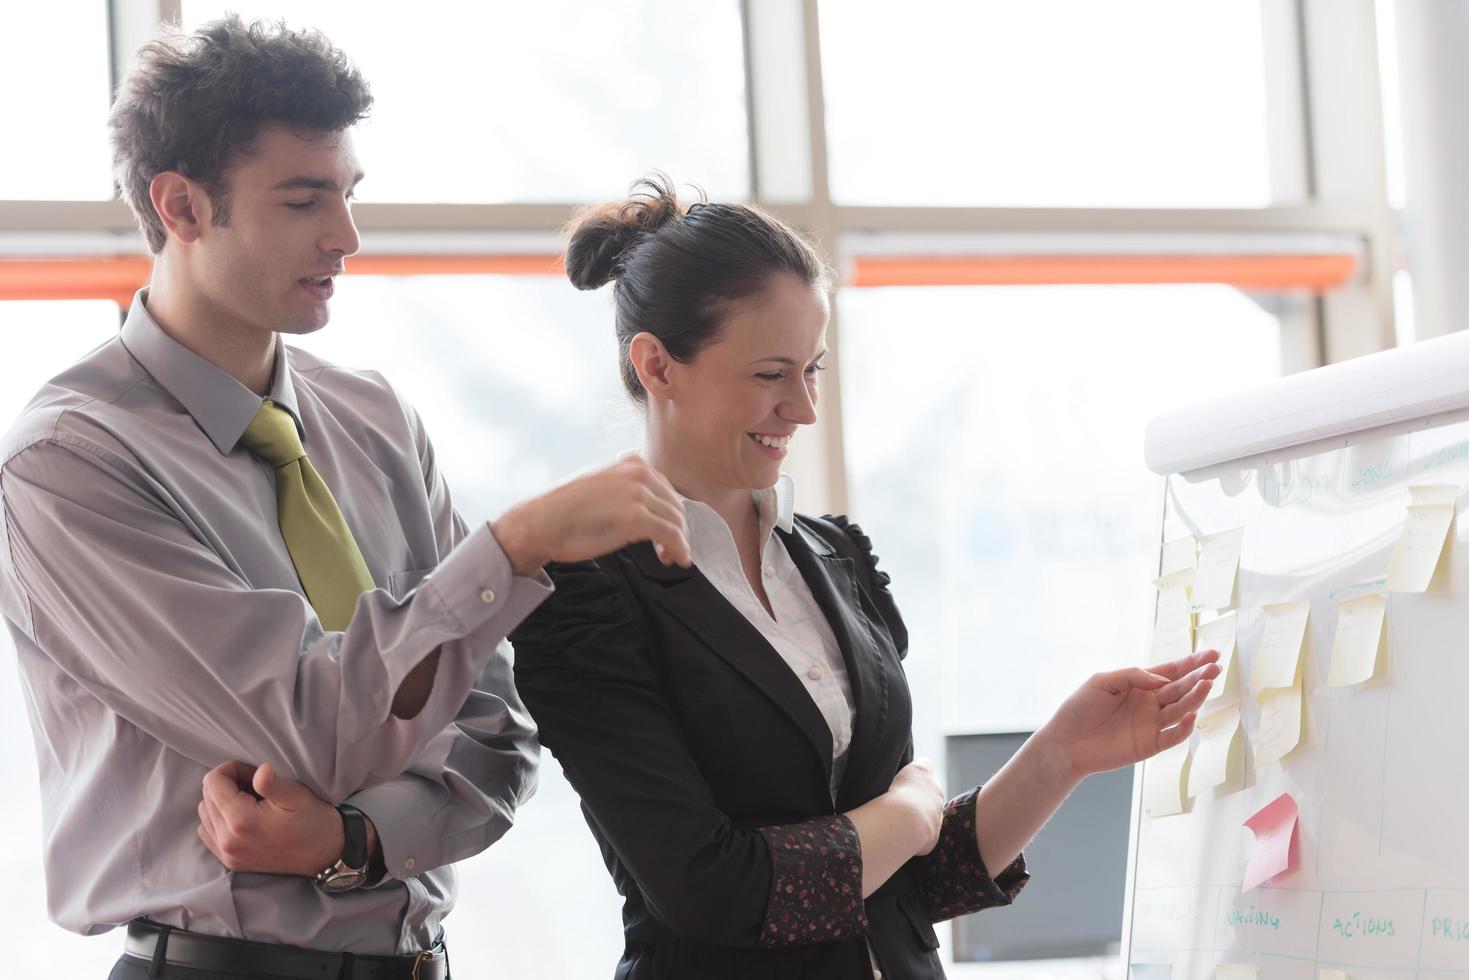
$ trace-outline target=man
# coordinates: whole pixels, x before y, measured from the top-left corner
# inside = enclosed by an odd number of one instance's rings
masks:
[[[129,937],[113,977],[194,976],[206,968],[238,976],[366,978],[447,976],[439,922],[454,896],[446,865],[492,844],[533,789],[538,748],[513,683],[504,636],[548,594],[543,562],[596,556],[650,538],[669,562],[689,562],[682,513],[669,486],[635,457],[564,485],[472,530],[456,515],[419,418],[377,374],[346,371],[283,344],[281,337],[325,326],[335,277],[359,246],[349,202],[360,177],[349,131],[372,104],[365,81],[323,36],[229,19],[145,46],[112,114],[117,179],[156,256],[151,284],[136,297],[120,334],[43,387],[0,444],[0,605],[16,644],[39,756],[50,916],[63,927],[89,934],[129,923]],[[275,818],[314,828],[299,848],[266,856],[233,854],[240,830],[267,830]],[[200,783],[254,787],[246,809],[200,806]],[[284,874],[230,872],[208,848],[230,862]]]

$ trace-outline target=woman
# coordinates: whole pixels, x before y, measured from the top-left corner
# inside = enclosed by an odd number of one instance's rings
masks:
[[[813,423],[828,314],[829,271],[812,246],[786,225],[750,206],[700,203],[682,209],[665,180],[646,180],[629,201],[592,210],[574,225],[566,256],[567,275],[582,290],[614,282],[624,386],[646,413],[646,458],[682,497],[693,569],[667,564],[650,544],[635,544],[593,562],[550,566],[557,591],[513,634],[518,688],[581,801],[624,904],[625,947],[617,978],[942,978],[934,922],[1010,901],[1028,879],[1020,850],[1084,775],[1134,762],[1186,739],[1218,668],[1211,653],[1156,667],[1097,675],[988,783],[945,803],[927,761],[912,760],[910,701],[902,668],[907,633],[866,537],[845,519],[794,516],[791,487],[780,466],[799,427]]]

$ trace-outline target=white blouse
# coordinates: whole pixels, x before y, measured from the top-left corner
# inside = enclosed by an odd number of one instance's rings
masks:
[[[761,569],[765,591],[774,614],[768,613],[746,578],[733,535],[722,517],[709,505],[684,498],[693,563],[715,587],[761,633],[801,681],[827,723],[832,736],[832,799],[836,798],[852,736],[853,702],[845,661],[828,621],[779,537],[772,532],[777,526],[789,533],[794,525],[794,481],[784,474],[773,488],[751,493],[759,515],[759,535],[763,542]]]

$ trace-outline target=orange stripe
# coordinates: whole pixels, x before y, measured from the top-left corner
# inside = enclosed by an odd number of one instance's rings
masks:
[[[112,300],[125,307],[130,303],[134,292],[148,281],[151,270],[151,259],[145,256],[115,256],[96,259],[0,260],[0,300],[72,300],[95,299]]]
[[[851,286],[931,286],[978,285],[1220,283],[1247,289],[1307,289],[1322,291],[1345,285],[1357,271],[1357,257],[1351,254],[1208,256],[1195,255],[1114,255],[942,257],[893,257],[867,256],[856,259]]]
[[[854,260],[853,286],[1220,283],[1242,288],[1273,290],[1292,289],[1328,290],[1346,284],[1357,272],[1357,257],[1349,254],[1225,256],[1169,255],[1144,256],[900,257],[865,256]],[[109,299],[126,307],[135,291],[150,278],[151,258],[128,255],[89,259],[0,260],[0,300]],[[350,273],[381,276],[468,275],[561,276],[561,258],[553,254],[513,255],[380,255],[355,257],[347,262]]]
[[[54,300],[109,299],[126,308],[136,290],[147,283],[151,273],[151,258],[144,256],[128,255],[103,258],[0,260],[0,300]],[[444,255],[370,256],[355,257],[346,263],[349,273],[388,276],[434,275],[478,275],[555,276],[564,274],[559,255],[552,254],[517,254],[477,256]]]
[[[553,254],[501,254],[497,255],[379,255],[359,256],[348,259],[346,264],[348,273],[389,276],[430,275],[506,275],[529,276],[539,275],[556,276],[565,275],[560,256]]]

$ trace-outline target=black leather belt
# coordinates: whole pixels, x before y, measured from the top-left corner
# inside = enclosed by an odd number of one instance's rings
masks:
[[[143,920],[133,920],[128,926],[124,954],[160,966],[164,964],[232,973],[259,974],[282,980],[448,980],[448,955],[442,942],[414,956],[391,956],[339,953],[206,935],[174,929]]]

